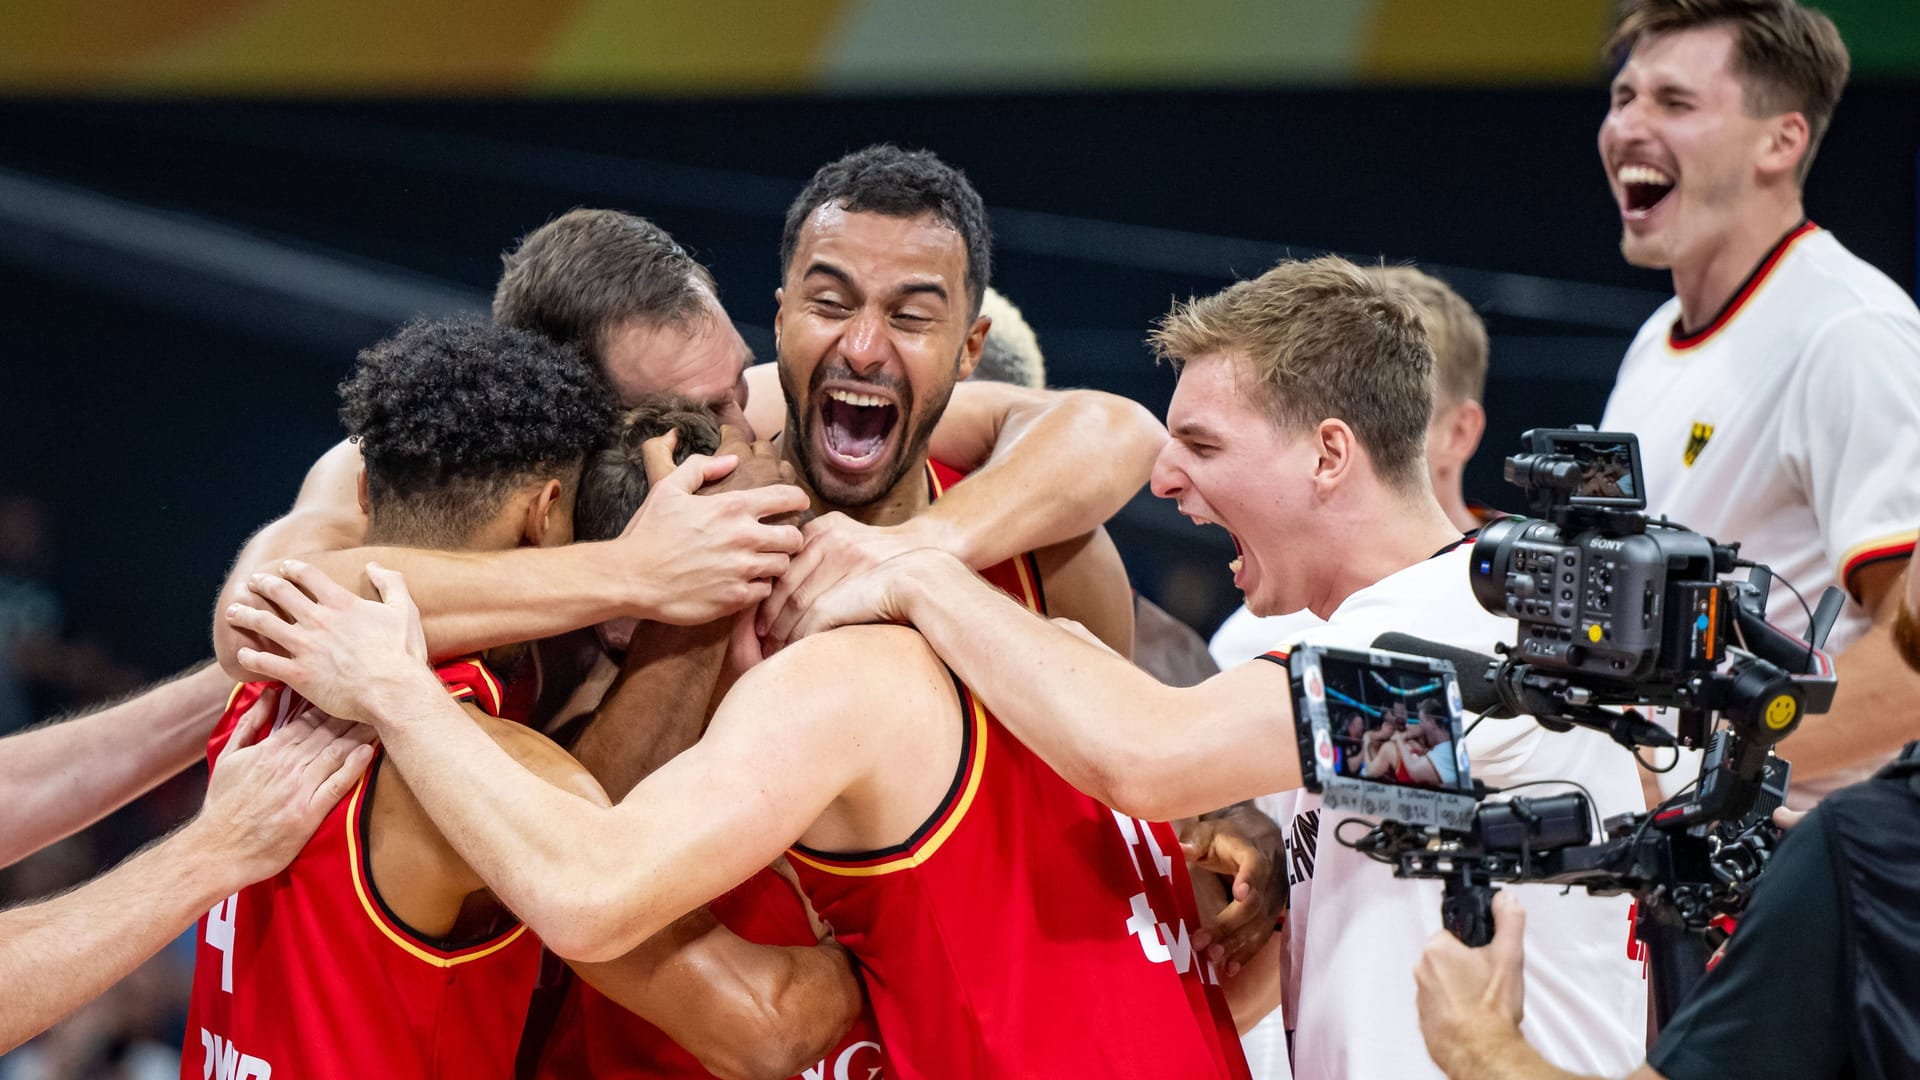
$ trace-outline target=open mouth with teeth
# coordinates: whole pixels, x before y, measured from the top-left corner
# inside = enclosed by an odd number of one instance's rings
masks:
[[[818,397],[819,430],[824,449],[835,467],[843,471],[858,472],[871,467],[884,458],[898,426],[899,408],[892,400],[878,395],[840,388],[824,390]]]
[[[1646,216],[1674,190],[1676,183],[1673,177],[1653,166],[1635,163],[1622,166],[1615,176],[1623,193],[1624,211],[1633,216]]]

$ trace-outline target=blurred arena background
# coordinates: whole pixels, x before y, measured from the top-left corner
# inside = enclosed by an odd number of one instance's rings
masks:
[[[463,4],[437,0],[153,0],[137,5],[14,0],[0,8],[0,729],[80,706],[206,657],[210,603],[228,561],[249,532],[287,507],[306,465],[339,437],[333,390],[357,351],[412,314],[484,310],[506,245],[570,206],[614,206],[654,218],[710,265],[755,352],[768,357],[780,214],[818,164],[874,140],[930,148],[969,173],[995,213],[998,285],[1035,325],[1055,383],[1112,389],[1163,412],[1173,377],[1147,359],[1142,332],[1174,299],[1256,273],[1281,255],[1333,251],[1369,261],[1418,261],[1475,303],[1492,330],[1488,433],[1465,485],[1470,498],[1501,504],[1500,459],[1524,427],[1597,421],[1616,364],[1635,328],[1667,295],[1666,275],[1626,267],[1593,141],[1605,105],[1607,0],[1058,0],[832,0]],[[1824,0],[1853,52],[1855,71],[1807,194],[1810,215],[1911,291],[1920,249],[1920,8],[1911,0]],[[173,1075],[178,970],[165,956],[145,975],[24,1052],[0,1060],[0,1076]],[[1143,493],[1112,527],[1139,589],[1206,634],[1234,604],[1225,533],[1198,530]],[[192,774],[89,833],[0,874],[3,897],[38,896],[89,876],[197,806],[202,779]]]

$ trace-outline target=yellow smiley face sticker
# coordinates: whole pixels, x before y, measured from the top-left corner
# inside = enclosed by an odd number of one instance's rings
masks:
[[[1770,701],[1765,709],[1764,719],[1768,728],[1776,731],[1784,729],[1792,723],[1797,715],[1797,704],[1790,695],[1782,694]]]

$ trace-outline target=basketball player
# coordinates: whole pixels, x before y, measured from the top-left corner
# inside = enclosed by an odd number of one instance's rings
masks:
[[[1181,368],[1168,419],[1173,438],[1156,467],[1154,489],[1193,519],[1226,526],[1242,552],[1234,577],[1256,614],[1308,608],[1325,623],[1303,635],[1310,642],[1365,648],[1382,632],[1400,631],[1485,653],[1512,636],[1512,622],[1487,613],[1470,593],[1467,546],[1432,494],[1422,453],[1432,392],[1431,359],[1416,307],[1341,259],[1282,263],[1259,278],[1175,307],[1153,334],[1158,350]],[[1243,664],[1191,689],[1164,686],[1057,626],[1024,616],[949,558],[931,551],[905,555],[823,597],[803,630],[874,620],[910,622],[1015,733],[1077,786],[1124,813],[1165,818],[1300,784],[1285,656]],[[1401,881],[1334,838],[1340,821],[1300,792],[1293,829],[1311,838],[1296,855],[1289,930],[1296,971],[1295,1076],[1436,1076],[1419,1044],[1381,1035],[1378,1016],[1413,1016],[1412,967],[1441,918],[1438,883]],[[1625,1069],[1644,1047],[1645,993],[1639,964],[1628,961],[1625,902],[1520,889],[1533,929],[1529,952],[1554,957],[1528,988],[1530,1034],[1560,1064],[1581,1069]],[[1532,780],[1578,780],[1604,813],[1627,812],[1642,805],[1634,760],[1595,732],[1550,733],[1528,719],[1482,719],[1467,740],[1475,776],[1497,787]]]
[[[1210,964],[1190,945],[1197,914],[1171,829],[1119,816],[1073,789],[1005,732],[908,629],[861,626],[791,646],[746,674],[725,699],[702,740],[647,778],[610,812],[569,797],[463,730],[441,700],[427,700],[399,576],[372,573],[391,605],[354,599],[304,563],[259,584],[289,606],[290,622],[242,607],[229,615],[289,654],[246,651],[245,662],[286,675],[332,710],[373,722],[436,818],[508,901],[543,930],[555,951],[588,961],[618,954],[687,908],[729,888],[788,848],[813,905],[859,961],[896,1076],[1245,1076]],[[929,155],[876,146],[821,169],[789,212],[779,331],[781,379],[790,392],[784,450],[819,503],[881,528],[907,519],[947,487],[951,472],[927,466],[925,435],[952,385],[972,368],[987,327],[976,315],[990,260],[983,208],[964,178]],[[1131,639],[1126,582],[1110,543],[1094,535],[995,566],[989,573],[1025,607],[1076,616],[1123,650]],[[559,851],[554,835],[581,841]]]
[[[1600,427],[1639,434],[1650,509],[1723,541],[1741,541],[1743,556],[1769,565],[1813,605],[1827,585],[1843,585],[1850,597],[1827,645],[1836,655],[1840,687],[1831,712],[1807,722],[1786,746],[1796,790],[1811,794],[1850,782],[1916,734],[1911,703],[1920,692],[1920,679],[1901,664],[1890,637],[1920,514],[1920,317],[1910,296],[1806,218],[1802,187],[1848,76],[1848,53],[1831,20],[1790,0],[1638,0],[1627,5],[1611,44],[1625,56],[1597,142],[1622,223],[1622,252],[1632,265],[1670,269],[1676,295],[1644,324],[1623,362]],[[1796,634],[1805,631],[1808,617],[1782,581],[1776,580],[1768,617]]]
[[[804,509],[806,496],[788,486],[740,491],[716,499],[690,500],[671,484],[625,535],[610,542],[480,555],[386,549],[340,553],[365,543],[365,519],[355,496],[359,453],[343,442],[312,468],[290,513],[249,539],[223,589],[221,605],[246,599],[248,574],[287,555],[302,554],[350,581],[370,557],[407,572],[419,599],[433,652],[439,657],[552,636],[626,615],[685,625],[701,624],[768,597],[803,539],[795,527],[763,525],[761,519]],[[958,498],[944,501],[936,512],[882,531],[839,521],[831,536],[810,537],[800,574],[788,580],[803,601],[851,570],[903,549],[932,542],[982,567],[1035,547],[1081,535],[1118,509],[1143,484],[1164,432],[1150,415],[1129,400],[1093,391],[1042,391],[980,383],[961,387],[930,439],[941,459],[974,471]],[[673,394],[711,405],[737,427],[749,402],[743,371],[752,358],[719,301],[711,275],[656,226],[631,214],[577,209],[534,231],[510,254],[494,300],[496,322],[540,331],[581,348],[627,405],[648,394]],[[754,423],[767,438],[778,432],[784,408],[776,385],[755,390]],[[230,674],[240,638],[219,618],[214,629],[216,654]]]
[[[182,1075],[356,1077],[367,1072],[424,1077],[509,1077],[539,959],[539,944],[446,844],[410,792],[408,781],[380,755],[283,874],[241,890],[216,905],[201,922]],[[370,536],[387,543],[479,551],[567,543],[581,460],[610,424],[613,407],[602,386],[572,352],[532,333],[477,323],[416,323],[362,353],[354,375],[342,386],[342,416],[366,464],[364,492]],[[463,725],[574,798],[605,805],[605,795],[580,766],[544,737],[506,717],[501,687],[480,657],[441,664],[436,682]],[[221,754],[241,713],[275,689],[268,683],[241,686],[208,746],[210,757]],[[281,718],[301,716],[310,706],[287,693],[277,705]]]

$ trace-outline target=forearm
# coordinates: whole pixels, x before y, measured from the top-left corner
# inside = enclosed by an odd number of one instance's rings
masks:
[[[573,753],[616,802],[652,772],[697,740],[706,720],[727,645],[729,620],[694,627],[682,627],[650,622],[641,624],[633,635],[624,669],[573,748]]]
[[[43,726],[0,740],[0,787],[8,813],[5,826],[0,828],[0,867],[85,828],[204,757],[208,737],[234,686],[220,668],[207,664],[117,704],[87,715]]]
[[[1913,710],[1913,702],[1920,699],[1920,675],[1905,664],[1893,644],[1890,621],[1876,620],[1874,626],[1834,661],[1838,683],[1830,712],[1806,716],[1798,729],[1782,745],[1780,753],[1792,762],[1795,783],[1830,773],[1878,764],[1893,755],[1907,742],[1920,737],[1920,723]]]
[[[0,913],[0,995],[8,1004],[0,1013],[0,1054],[9,1051],[103,992],[136,969],[220,899],[249,883],[235,880],[230,860],[218,858],[191,824],[94,881],[64,895]]]
[[[915,525],[937,535],[936,545],[977,569],[1090,532],[1111,517],[1146,483],[1166,433],[1145,408],[1124,398],[1092,391],[1051,393],[1046,404],[1031,406],[1008,417],[985,464],[942,495]]]
[[[1127,661],[1035,615],[977,577],[946,560],[926,560],[928,573],[910,578],[904,593],[908,618],[959,677],[1015,736],[1078,789],[1125,813],[1157,821],[1192,816],[1256,795],[1299,785],[1297,759],[1289,770],[1274,754],[1288,752],[1293,740],[1276,735],[1251,746],[1238,745],[1244,730],[1236,718],[1214,715],[1209,687],[1170,688]],[[1267,708],[1285,724],[1288,706],[1283,699]],[[1238,711],[1268,703],[1235,702]]]
[[[368,597],[375,595],[364,571],[369,561],[403,573],[419,608],[429,650],[434,657],[457,657],[499,646],[550,637],[626,614],[638,614],[621,601],[632,593],[633,576],[620,566],[606,543],[583,543],[554,549],[533,548],[471,553],[388,547],[363,548],[303,554],[301,559],[319,568],[335,581]]]
[[[843,950],[836,946],[781,947],[749,943],[725,928],[704,908],[686,916],[627,956],[605,964],[572,964],[580,976],[616,1003],[654,1024],[718,1076],[778,1080],[795,1075],[822,1058],[854,1022],[862,1005],[862,993]]]

